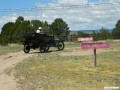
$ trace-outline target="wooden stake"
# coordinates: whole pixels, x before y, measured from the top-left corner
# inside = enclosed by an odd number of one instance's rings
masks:
[[[94,66],[95,68],[97,64],[96,57],[96,47],[94,50]]]

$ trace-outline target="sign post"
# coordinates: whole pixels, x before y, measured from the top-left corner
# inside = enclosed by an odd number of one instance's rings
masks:
[[[81,49],[94,49],[94,66],[95,68],[97,64],[96,55],[96,49],[101,48],[109,48],[109,43],[107,42],[87,42],[85,43],[81,43]]]
[[[95,68],[97,64],[96,59],[96,49],[94,49],[94,66]]]

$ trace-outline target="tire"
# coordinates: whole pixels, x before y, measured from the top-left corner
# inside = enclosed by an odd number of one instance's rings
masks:
[[[43,42],[41,43],[39,48],[40,52],[45,52],[49,50],[49,48],[50,47],[46,46],[47,45]]]
[[[30,52],[30,48],[29,44],[25,44],[24,47],[24,51],[25,53],[29,53]]]
[[[63,41],[59,41],[57,44],[58,51],[59,50],[63,50],[64,48],[64,42]]]
[[[50,50],[48,49],[51,47],[47,46],[46,46],[45,50],[46,52]]]

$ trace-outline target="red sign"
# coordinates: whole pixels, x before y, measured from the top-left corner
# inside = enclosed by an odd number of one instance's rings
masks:
[[[109,48],[109,43],[107,42],[94,42],[90,43],[81,43],[81,49],[91,49],[104,48]]]
[[[77,42],[78,41],[93,41],[93,37],[88,37],[84,38],[78,38]]]

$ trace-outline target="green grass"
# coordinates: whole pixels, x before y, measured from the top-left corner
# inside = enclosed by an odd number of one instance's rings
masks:
[[[79,48],[79,44],[77,43],[68,43],[68,42],[65,44],[66,46],[64,51],[57,51],[54,49],[50,49],[53,50],[53,51],[49,53],[34,53],[38,55],[39,56],[29,58],[18,64],[15,68],[15,74],[14,74],[18,81],[19,87],[22,90],[41,90],[39,89],[48,90],[104,90],[104,87],[111,86],[119,86],[120,88],[120,69],[119,71],[120,65],[120,42],[110,42],[110,48],[106,50],[108,50],[109,51],[98,53],[97,56],[97,68],[93,67],[93,56],[91,55],[83,55],[77,56],[75,55],[63,56],[60,54],[66,53],[70,53],[74,50],[75,51],[81,50]]]
[[[22,51],[23,50],[23,46],[18,44],[10,44],[6,46],[1,46],[0,44],[0,55],[4,55],[12,52],[14,53],[15,52]]]

